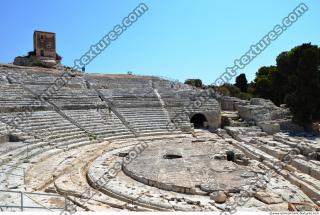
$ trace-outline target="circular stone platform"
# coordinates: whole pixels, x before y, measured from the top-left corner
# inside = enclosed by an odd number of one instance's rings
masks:
[[[249,167],[235,163],[243,156],[238,150],[230,151],[230,147],[226,147],[226,145],[212,143],[192,142],[187,142],[160,144],[153,144],[149,147],[140,155],[130,163],[122,167],[123,171],[129,176],[134,179],[145,184],[166,190],[191,194],[205,194],[216,191],[221,190],[229,192],[236,192],[240,191],[242,186],[250,184],[256,175]]]

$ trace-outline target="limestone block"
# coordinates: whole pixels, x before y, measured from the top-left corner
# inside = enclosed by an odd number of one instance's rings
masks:
[[[5,134],[0,134],[0,144],[3,143],[9,142],[9,136]]]
[[[310,175],[315,178],[319,180],[320,180],[320,165],[316,165],[312,163],[310,165]]]
[[[219,99],[220,101],[222,111],[223,110],[231,111],[235,111],[236,110],[235,106],[235,102],[237,102],[240,100],[237,98],[226,96],[224,96]]]
[[[273,134],[280,132],[280,124],[276,122],[272,121],[267,121],[269,122],[263,121],[265,122],[259,122],[257,123],[259,127],[261,127],[262,130],[268,134],[272,135]]]
[[[309,146],[312,151],[316,152],[320,152],[320,144],[314,144]]]
[[[255,194],[255,198],[256,198],[264,203],[269,204],[275,204],[282,203],[283,201],[283,199],[281,195],[276,193],[267,192],[259,191],[261,192],[256,192]]]
[[[234,105],[236,110],[239,111],[239,109],[241,106],[245,106],[250,104],[250,102],[245,100],[238,100],[240,101],[236,101]]]
[[[302,172],[310,175],[310,166],[308,162],[304,160],[300,159],[293,159],[291,165],[295,167],[300,171]]]
[[[226,202],[227,197],[225,193],[222,191],[215,191],[217,192],[212,192],[210,195],[210,199],[214,200],[216,203],[222,203]]]
[[[271,100],[269,100],[261,98],[253,98],[250,100],[250,104],[253,105],[261,105],[267,107],[274,107],[274,108],[276,107]]]
[[[286,164],[285,169],[291,172],[295,172],[297,169],[291,165],[287,165]]]
[[[0,83],[1,85],[8,84],[9,84],[7,79],[5,75],[0,74]]]

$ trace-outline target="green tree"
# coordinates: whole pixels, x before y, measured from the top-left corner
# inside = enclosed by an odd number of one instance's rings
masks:
[[[270,98],[275,104],[279,106],[284,103],[285,98],[286,94],[286,91],[288,80],[287,76],[280,72],[278,68],[276,67],[274,67],[270,73],[271,87],[271,92]]]
[[[248,93],[241,92],[235,96],[243,100],[249,100],[253,97],[252,94]]]
[[[254,82],[250,82],[248,85],[248,87],[247,92],[252,95],[256,94],[255,93],[255,87]]]
[[[304,127],[306,130],[310,130],[313,120],[319,120],[320,96],[319,66],[319,51],[317,46],[313,46],[310,44],[303,44],[302,46],[296,47],[290,51],[289,55],[290,61],[290,65],[294,66],[292,76],[288,80],[291,92],[290,91],[287,99],[287,103],[293,115],[293,120]]]
[[[226,96],[230,96],[230,92],[228,88],[225,86],[223,85],[216,88],[216,90],[222,94]]]
[[[246,75],[243,73],[241,74],[240,75],[236,77],[236,81],[235,86],[238,87],[241,91],[242,92],[247,92],[248,86],[248,82],[246,78]]]
[[[239,88],[232,84],[226,83],[223,85],[221,86],[224,87],[230,92],[230,96],[237,96],[241,91]]]
[[[293,114],[293,120],[307,129],[311,129],[312,122],[320,120],[320,48],[317,46],[310,43],[306,43],[295,47],[289,51],[283,52],[278,55],[276,59],[276,66],[265,66],[260,68],[256,74],[256,78],[249,86],[247,91],[255,96],[272,100],[277,106],[285,102]]]
[[[275,68],[275,66],[263,66],[265,67],[261,67],[256,74],[256,77],[253,84],[255,96],[260,97],[267,99],[271,99],[272,101],[272,81],[271,76],[272,78],[272,72],[274,72]]]
[[[203,88],[203,85],[201,80],[199,79],[188,79],[185,81],[185,85],[186,84],[199,88]]]
[[[217,91],[218,91],[224,95],[229,96],[236,97],[245,100],[250,100],[252,98],[252,94],[247,93],[243,92],[237,87],[235,85],[226,83],[227,84],[225,84],[221,86],[217,87]]]

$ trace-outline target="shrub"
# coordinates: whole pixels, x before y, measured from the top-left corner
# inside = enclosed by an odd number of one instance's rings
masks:
[[[56,54],[56,59],[57,61],[61,61],[62,60],[62,56],[60,56],[57,52]]]

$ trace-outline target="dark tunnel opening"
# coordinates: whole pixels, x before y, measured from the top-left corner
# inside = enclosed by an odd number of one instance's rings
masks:
[[[206,118],[203,114],[198,113],[198,114],[193,115],[190,120],[190,122],[194,124],[194,128],[205,128],[206,126],[207,119]]]

